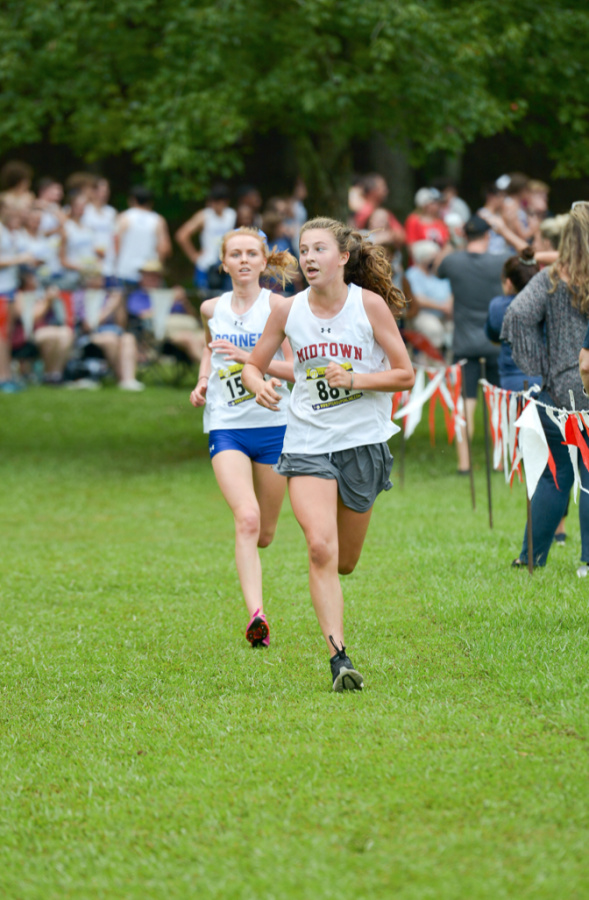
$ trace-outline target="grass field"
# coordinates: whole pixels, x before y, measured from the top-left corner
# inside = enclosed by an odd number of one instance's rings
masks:
[[[494,476],[496,528],[490,533],[485,514],[481,428],[476,443],[478,509],[470,510],[467,480],[456,478],[454,452],[440,439],[432,449],[423,427],[407,446],[406,484],[379,498],[360,567],[345,582],[348,650],[366,680],[363,694],[333,695],[327,659],[309,599],[304,541],[288,507],[284,507],[276,541],[263,555],[273,645],[268,652],[252,652],[243,637],[246,619],[233,562],[232,521],[213,480],[199,415],[188,406],[187,392],[154,387],[138,397],[108,389],[89,395],[38,389],[0,399],[1,510],[0,649],[1,730],[0,897],[13,900],[189,898],[411,900],[537,900],[589,898],[589,677],[589,586],[575,577],[580,545],[575,506],[571,512],[569,541],[533,578],[508,566],[519,549],[525,511],[524,491]]]

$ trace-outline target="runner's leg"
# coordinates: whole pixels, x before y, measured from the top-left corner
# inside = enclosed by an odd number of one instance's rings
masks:
[[[216,454],[212,459],[212,464],[218,484],[225,499],[233,513],[235,521],[235,555],[238,574],[247,609],[252,616],[259,608],[263,612],[262,579],[262,572],[260,559],[257,547],[260,536],[260,509],[254,488],[252,465],[249,457],[237,450],[225,450]]]
[[[372,508],[363,513],[357,512],[344,505],[338,493],[337,524],[339,549],[338,568],[339,574],[347,575],[353,572],[359,560],[369,525],[372,513]]]
[[[253,479],[255,493],[258,501],[260,513],[260,530],[258,542],[258,547],[267,547],[273,540],[286,488],[286,478],[276,473],[271,465],[253,462]]]
[[[331,658],[334,649],[329,640],[331,634],[339,647],[344,643],[343,625],[343,596],[338,574],[338,525],[337,521],[338,499],[337,480],[329,480],[308,476],[298,476],[289,479],[289,493],[293,511],[305,535],[308,547],[310,592],[316,614]]]

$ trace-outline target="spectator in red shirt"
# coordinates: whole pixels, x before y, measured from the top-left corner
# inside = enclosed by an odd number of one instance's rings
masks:
[[[434,241],[442,248],[450,241],[449,229],[440,216],[442,197],[439,191],[434,188],[421,188],[415,195],[416,210],[409,215],[405,223],[406,240],[409,247],[416,242],[425,240]]]
[[[354,224],[357,229],[364,230],[369,227],[368,222],[374,211],[380,208],[389,194],[388,186],[383,176],[373,172],[362,179],[363,195],[363,202],[360,208],[354,215]],[[392,212],[387,209],[389,238],[388,242],[400,248],[405,242],[405,231]]]

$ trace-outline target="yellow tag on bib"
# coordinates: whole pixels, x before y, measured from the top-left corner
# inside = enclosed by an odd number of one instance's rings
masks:
[[[249,392],[244,386],[241,379],[241,374],[245,364],[235,363],[224,369],[219,369],[219,376],[226,402],[229,407],[234,407],[246,401],[254,399],[255,395]]]
[[[360,399],[363,395],[362,391],[335,387],[330,387],[325,377],[326,367],[311,367],[306,370],[306,382],[311,400],[312,409],[318,411],[333,408],[352,401]],[[354,372],[351,363],[343,363],[342,368],[349,372]]]

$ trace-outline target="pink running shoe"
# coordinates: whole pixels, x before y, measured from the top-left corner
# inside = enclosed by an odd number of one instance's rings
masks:
[[[270,634],[269,626],[264,613],[260,613],[258,608],[251,619],[246,630],[246,639],[251,643],[252,648],[261,646],[268,647],[270,640],[269,634]]]

